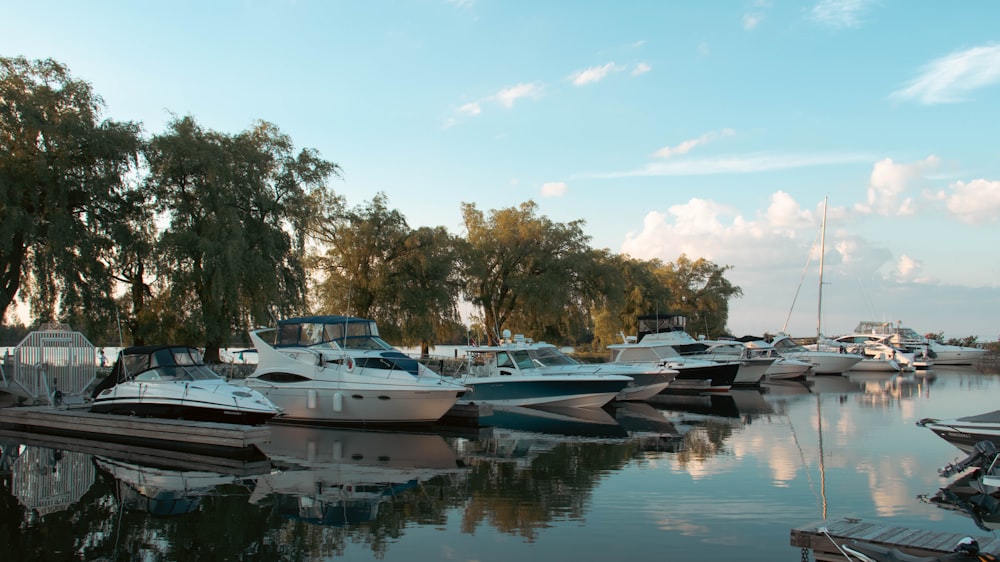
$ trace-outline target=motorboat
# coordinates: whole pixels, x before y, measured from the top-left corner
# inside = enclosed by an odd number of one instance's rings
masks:
[[[195,347],[170,345],[131,346],[120,351],[111,373],[100,382],[92,393],[91,412],[254,425],[264,423],[281,412],[274,403],[257,391],[228,382],[204,363],[201,352]]]
[[[747,346],[743,343],[735,340],[704,340],[700,339],[685,346],[681,355],[723,363],[738,362],[740,366],[731,386],[744,388],[759,386],[770,366],[779,358],[762,349]]]
[[[465,386],[450,378],[443,377],[381,339],[376,322],[363,318],[344,316],[314,316],[280,320],[276,327],[251,330],[250,336],[258,355],[257,368],[242,382],[249,388],[260,392],[283,410],[286,420],[306,423],[385,424],[432,423],[445,415],[466,391]],[[271,342],[264,340],[264,334],[274,335]]]
[[[932,363],[927,346],[913,346],[901,347],[896,345],[891,341],[891,337],[883,334],[852,333],[840,336],[827,341],[828,345],[835,346],[848,352],[862,355],[865,359],[852,370],[891,370],[887,368],[880,369],[874,366],[881,362],[895,362],[900,370],[913,371],[919,369],[929,369]],[[869,360],[877,360],[874,364]]]
[[[684,332],[685,317],[678,315],[661,316],[640,316],[637,335],[624,337],[625,342],[606,346],[611,354],[611,363],[629,365],[650,370],[659,368],[676,370],[678,374],[669,387],[669,391],[727,391],[732,387],[740,368],[740,361],[716,361],[685,355],[681,352],[683,346],[697,341]]]
[[[915,423],[919,426],[928,428],[940,437],[968,454],[973,452],[977,444],[983,441],[989,441],[1000,448],[1000,409],[986,413],[950,419],[923,418]]]
[[[771,357],[775,359],[764,372],[764,379],[772,381],[777,380],[785,380],[801,378],[812,372],[812,363],[783,356],[771,343],[759,338],[747,336],[739,339],[747,347],[760,356]]]
[[[809,349],[797,343],[787,335],[781,334],[773,339],[771,343],[783,356],[804,361],[812,364],[812,371],[816,374],[840,374],[851,369],[856,364],[863,359],[860,355],[850,354],[845,352],[829,351],[817,349]]]
[[[604,363],[580,363],[547,342],[536,342],[519,334],[511,337],[509,330],[505,330],[499,346],[469,346],[465,348],[467,359],[466,370],[461,380],[470,390],[462,399],[463,403],[481,403],[505,406],[531,407],[535,406],[600,407],[613,400],[644,400],[665,390],[677,375],[676,371],[666,370],[646,371],[627,366]]]
[[[933,339],[921,335],[911,328],[905,327],[900,323],[869,321],[861,321],[855,329],[855,333],[884,335],[889,337],[893,344],[900,348],[916,350],[925,349],[935,365],[970,365],[987,353],[988,349],[945,344]]]

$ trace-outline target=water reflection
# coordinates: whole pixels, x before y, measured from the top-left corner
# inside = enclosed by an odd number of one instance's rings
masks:
[[[237,460],[47,438],[34,440],[22,434],[0,434],[0,534],[17,560],[173,560],[180,559],[291,560],[343,557],[356,560],[491,559],[611,558],[621,553],[616,544],[629,543],[630,556],[640,560],[661,559],[665,543],[683,560],[711,549],[713,559],[776,560],[799,555],[787,550],[789,528],[829,516],[887,517],[906,525],[937,516],[940,528],[957,527],[952,518],[992,527],[998,501],[969,483],[951,485],[937,497],[916,500],[917,494],[942,487],[934,471],[957,454],[950,445],[912,422],[919,417],[957,415],[988,405],[1000,381],[967,373],[932,376],[829,376],[765,383],[761,389],[718,394],[661,396],[651,403],[623,404],[599,410],[497,409],[486,427],[407,433],[276,425],[260,459]]]

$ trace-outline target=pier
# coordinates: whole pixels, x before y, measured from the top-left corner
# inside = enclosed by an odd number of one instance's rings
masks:
[[[838,547],[853,540],[899,549],[908,554],[919,556],[936,556],[947,553],[951,553],[960,539],[970,536],[978,541],[982,552],[994,554],[1000,552],[1000,539],[984,535],[980,536],[945,532],[937,532],[921,529],[887,525],[850,518],[828,521],[820,521],[792,529],[790,535],[790,546],[812,550],[815,562],[842,562],[855,559],[848,558]]]

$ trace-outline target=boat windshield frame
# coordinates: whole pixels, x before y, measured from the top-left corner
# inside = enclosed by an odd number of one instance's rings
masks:
[[[275,347],[301,347],[313,349],[376,351],[392,351],[396,349],[380,338],[376,322],[362,319],[352,318],[341,321],[320,321],[286,322],[280,323],[276,331]]]

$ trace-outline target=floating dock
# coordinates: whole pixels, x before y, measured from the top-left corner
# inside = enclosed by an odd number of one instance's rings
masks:
[[[791,546],[812,550],[815,562],[844,562],[848,560],[838,547],[853,540],[899,549],[908,554],[919,556],[935,556],[953,552],[960,539],[970,536],[978,541],[982,552],[994,554],[1000,553],[1000,540],[990,536],[981,536],[933,531],[868,522],[858,519],[846,518],[841,520],[823,521],[791,529],[790,542]]]
[[[132,444],[198,451],[214,455],[251,455],[257,450],[257,446],[270,441],[271,430],[267,425],[257,426],[126,416],[92,413],[84,408],[55,408],[47,406],[33,407],[0,407],[0,428],[17,431],[55,435],[83,437],[117,443]]]

